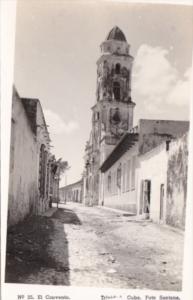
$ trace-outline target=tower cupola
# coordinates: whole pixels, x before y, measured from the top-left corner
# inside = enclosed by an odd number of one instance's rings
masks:
[[[117,26],[114,26],[108,34],[105,40],[101,45],[101,52],[104,53],[114,54],[121,55],[129,55],[129,48],[130,48],[129,44],[128,44],[125,36],[121,29]]]
[[[114,40],[126,42],[126,39],[124,34],[118,26],[114,26],[116,27],[113,27],[111,31],[109,33],[106,39],[106,41],[109,40]]]

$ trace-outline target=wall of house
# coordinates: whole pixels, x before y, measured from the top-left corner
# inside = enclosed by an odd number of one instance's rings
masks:
[[[20,99],[16,92],[14,92],[13,98],[11,136],[10,163],[9,193],[8,220],[8,226],[13,225],[22,220],[28,215],[36,212],[37,208],[36,200],[38,195],[37,168],[37,149],[35,136],[31,129],[31,127],[25,112],[24,108]]]
[[[40,190],[38,190],[38,213],[42,213],[46,211],[49,207],[49,186],[50,178],[49,157],[49,135],[47,130],[45,121],[42,109],[40,104],[38,100],[37,107],[36,120],[37,130],[36,134],[37,148],[37,177],[39,181],[40,173],[40,156],[41,148],[42,144],[44,147],[45,157],[44,166],[45,170],[44,172],[45,176],[44,185],[44,190],[43,194],[40,194]],[[55,189],[59,189],[59,186],[56,181],[54,185]],[[55,193],[57,194],[57,190]]]
[[[185,134],[183,137],[175,141],[170,144],[170,148],[168,160],[167,181],[167,206],[166,223],[173,226],[184,229],[185,223],[185,211],[186,207],[187,185],[187,180],[188,158],[188,134]]]
[[[146,210],[145,212],[145,207],[143,197],[143,190],[142,185],[144,180],[150,180],[151,184],[150,193],[150,208],[149,217],[152,221],[160,223],[165,220],[166,208],[166,197],[165,199],[166,192],[164,193],[163,206],[163,220],[160,220],[160,196],[161,185],[164,184],[164,190],[166,190],[167,167],[167,163],[168,155],[166,149],[166,144],[162,143],[161,145],[155,148],[143,155],[139,156],[140,162],[140,169],[138,179],[138,190],[137,205],[138,209],[137,214],[140,215],[145,216]]]
[[[49,150],[49,134],[47,130],[41,105],[38,99],[20,98],[15,88],[13,90],[11,135],[10,152],[10,167],[9,190],[8,221],[8,226],[13,225],[21,221],[30,214],[42,214],[49,206],[50,173],[50,168],[49,159],[50,155]]]
[[[81,203],[82,202],[83,194],[83,183],[81,180],[80,182],[60,188],[60,192],[59,190],[60,196],[60,202],[69,202],[67,201],[77,202]]]
[[[139,165],[138,166],[137,151],[137,145],[135,145],[127,152],[110,168],[104,173],[103,180],[103,185],[101,185],[102,190],[101,192],[103,195],[101,201],[100,201],[102,205],[113,208],[125,210],[136,214],[137,208],[136,204],[137,194],[137,181]],[[118,176],[117,171],[119,174]]]
[[[187,132],[189,127],[189,122],[185,121],[181,121],[159,120],[150,120],[143,119],[139,120],[139,130],[140,134],[139,139],[139,154],[143,154],[147,152],[161,144],[163,142],[172,138],[176,138],[181,136]]]

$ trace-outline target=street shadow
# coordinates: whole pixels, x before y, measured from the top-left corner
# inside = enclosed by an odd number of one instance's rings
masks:
[[[81,221],[80,220],[76,214],[75,214],[73,210],[68,209],[64,208],[58,208],[56,212],[52,215],[52,218],[54,218],[58,220],[64,224],[71,224],[78,225],[82,225]]]
[[[63,222],[55,220],[51,217],[33,216],[16,225],[8,230],[7,235],[6,267],[5,274],[5,282],[8,283],[42,284],[53,285],[70,285],[70,280],[68,244],[67,238],[64,229]]]

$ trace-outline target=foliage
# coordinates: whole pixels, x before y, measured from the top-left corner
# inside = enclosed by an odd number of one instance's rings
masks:
[[[66,171],[70,169],[70,167],[68,163],[68,161],[62,161],[62,158],[61,158],[57,160],[57,164],[59,165],[60,173],[61,175],[65,173]]]

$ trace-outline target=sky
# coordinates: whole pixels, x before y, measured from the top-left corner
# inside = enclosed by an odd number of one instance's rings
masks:
[[[52,0],[39,1],[35,0],[19,0],[17,7],[14,78],[15,85],[21,97],[36,98],[40,100],[51,137],[52,151],[57,157],[68,161],[71,168],[61,180],[61,185],[72,183],[80,179],[84,164],[84,150],[91,128],[91,108],[96,100],[96,62],[100,55],[100,45],[105,39],[110,30],[116,25],[120,27],[131,47],[131,54],[134,58],[132,81],[132,99],[136,104],[134,115],[134,126],[140,118],[189,120],[189,110],[190,75],[192,60],[193,28],[193,7],[180,5],[140,4],[105,2],[101,1],[95,2]]]

